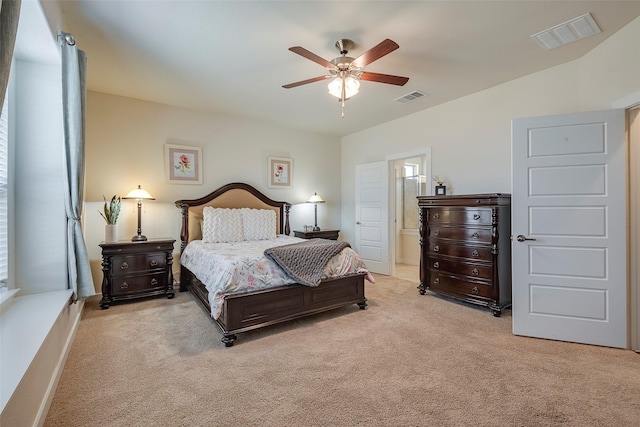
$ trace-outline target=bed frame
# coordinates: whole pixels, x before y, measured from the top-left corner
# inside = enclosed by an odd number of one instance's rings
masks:
[[[226,296],[220,317],[215,320],[223,335],[221,340],[227,347],[231,347],[237,339],[236,334],[354,304],[358,305],[360,309],[365,309],[367,304],[364,292],[364,274],[358,274],[322,281],[318,287],[299,285],[290,285],[252,292]],[[203,217],[204,207],[271,209],[276,212],[277,233],[290,234],[289,217],[290,203],[272,200],[250,185],[243,183],[230,183],[199,199],[175,201],[175,205],[181,209],[182,216],[181,241],[181,254],[189,241],[201,239],[200,222]],[[210,317],[211,311],[206,288],[189,270],[181,265],[180,270],[180,291],[190,291]]]

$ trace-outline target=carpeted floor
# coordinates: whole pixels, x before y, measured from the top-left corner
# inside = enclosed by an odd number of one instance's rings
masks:
[[[511,334],[511,311],[496,319],[489,311],[452,302],[432,295],[419,296],[415,281],[376,275],[377,284],[365,284],[369,307],[363,311],[355,305],[305,319],[239,335],[235,347],[224,348],[216,327],[188,293],[178,293],[173,301],[162,298],[113,305],[107,310],[100,310],[97,299],[88,303],[44,426],[496,426],[637,426],[640,419],[640,355],[630,351],[520,337]]]

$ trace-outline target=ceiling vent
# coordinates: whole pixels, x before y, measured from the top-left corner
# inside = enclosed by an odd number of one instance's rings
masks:
[[[420,91],[414,91],[412,92],[400,97],[393,100],[403,104],[408,103],[425,96],[426,94]]]
[[[589,12],[588,13],[530,36],[540,44],[544,49],[549,50],[602,32]]]

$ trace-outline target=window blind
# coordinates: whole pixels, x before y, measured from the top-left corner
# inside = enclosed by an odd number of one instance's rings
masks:
[[[0,116],[0,287],[7,286],[8,272],[8,190],[9,186],[8,179],[8,131],[7,108],[7,97],[5,97]]]

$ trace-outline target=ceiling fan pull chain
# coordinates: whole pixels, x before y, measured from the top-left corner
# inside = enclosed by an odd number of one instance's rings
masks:
[[[341,103],[342,105],[341,118],[344,118],[344,112],[345,102],[346,92],[345,77],[343,72],[342,77],[342,96]]]

